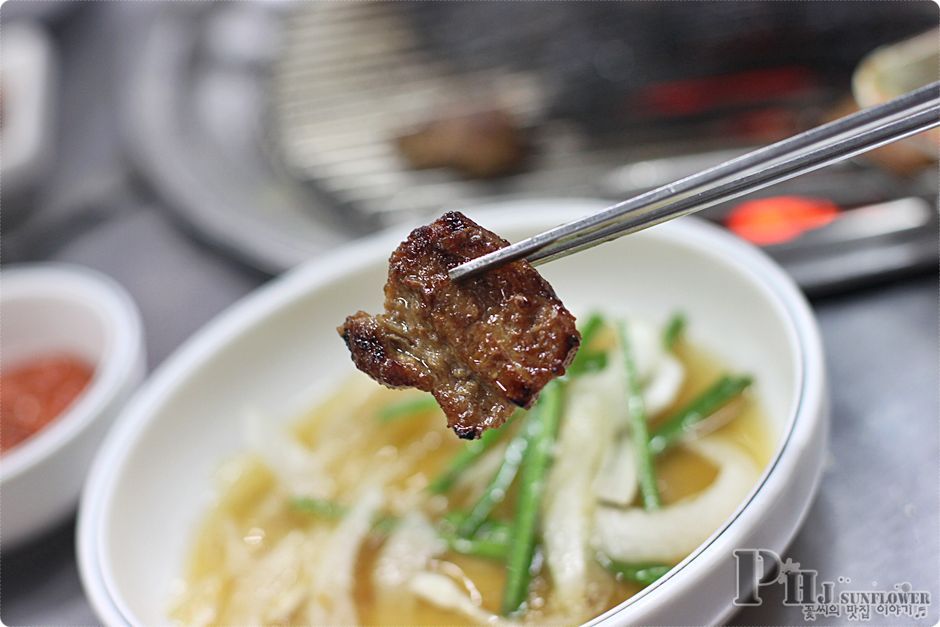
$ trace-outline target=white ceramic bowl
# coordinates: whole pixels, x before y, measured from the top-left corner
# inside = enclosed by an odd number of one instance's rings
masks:
[[[0,523],[4,550],[42,532],[66,516],[76,505],[87,472],[98,446],[120,409],[144,376],[144,354],[139,313],[127,293],[114,281],[96,272],[75,266],[48,264],[5,267],[0,274],[0,334],[3,367],[13,365],[30,357],[55,352],[66,352],[83,358],[96,367],[93,379],[71,406],[40,432],[0,457]]]
[[[237,423],[247,407],[270,415],[272,430],[293,417],[289,406],[316,382],[333,381],[353,371],[346,349],[333,329],[350,311],[380,309],[388,254],[406,234],[403,229],[370,238],[298,268],[254,293],[207,326],[165,363],[131,403],[100,451],[84,494],[79,527],[80,568],[86,591],[103,622],[111,624],[164,624],[171,582],[181,573],[193,531],[213,495],[210,476],[222,459],[243,448]],[[729,613],[734,590],[733,548],[758,547],[782,550],[795,533],[812,497],[819,475],[826,436],[823,358],[816,326],[805,300],[789,278],[763,254],[718,229],[696,221],[684,220],[644,232],[547,265],[541,269],[564,301],[576,311],[595,306],[661,320],[678,307],[689,313],[693,340],[713,350],[736,369],[753,373],[778,447],[759,484],[723,528],[659,582],[601,618],[615,623],[678,624],[714,623]],[[488,210],[467,212],[482,224],[514,240],[601,208],[598,201],[559,200],[507,203]]]

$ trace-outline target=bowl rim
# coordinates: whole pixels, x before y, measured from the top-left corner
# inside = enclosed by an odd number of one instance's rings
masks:
[[[111,277],[86,267],[62,263],[43,262],[15,264],[4,267],[0,273],[0,300],[5,303],[15,300],[29,301],[38,298],[49,298],[71,302],[88,310],[102,322],[106,340],[95,366],[93,376],[88,385],[68,408],[33,436],[0,457],[0,486],[21,477],[63,449],[101,416],[103,411],[122,391],[129,380],[135,376],[137,365],[144,353],[141,318],[138,308],[126,290]]]
[[[121,443],[134,440],[157,412],[163,398],[208,361],[224,344],[297,298],[300,294],[314,291],[349,272],[375,263],[378,252],[392,249],[411,228],[400,225],[362,239],[299,266],[245,296],[196,333],[168,358],[130,401],[99,451],[85,486],[77,531],[80,574],[86,591],[98,615],[107,623],[133,624],[137,618],[121,597],[106,567],[104,514],[112,501],[114,485],[107,471],[124,462]],[[687,218],[654,228],[661,236],[704,247],[740,262],[733,264],[779,309],[790,330],[788,338],[797,357],[795,385],[797,400],[782,426],[778,446],[756,485],[722,527],[659,581],[586,623],[593,625],[620,618],[619,614],[643,601],[644,605],[658,598],[650,595],[685,572],[700,572],[709,562],[716,563],[720,541],[727,542],[741,526],[733,524],[762,504],[764,508],[784,486],[810,436],[814,423],[822,419],[825,378],[820,335],[807,301],[790,277],[762,251],[711,224],[695,218]],[[500,229],[510,229],[545,220],[545,215],[558,216],[560,223],[606,206],[607,202],[594,199],[569,198],[561,199],[531,199],[497,202],[467,209],[468,214]],[[541,208],[538,215],[520,210],[537,204]],[[691,574],[684,579],[689,586],[694,578]]]

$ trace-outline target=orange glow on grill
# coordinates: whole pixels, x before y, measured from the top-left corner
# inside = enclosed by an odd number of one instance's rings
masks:
[[[798,197],[794,196],[782,196],[750,201],[741,204],[734,208],[725,220],[728,228],[743,238],[760,245],[778,244],[792,240],[807,231],[822,227],[831,222],[837,217],[840,211],[839,207],[829,200]]]

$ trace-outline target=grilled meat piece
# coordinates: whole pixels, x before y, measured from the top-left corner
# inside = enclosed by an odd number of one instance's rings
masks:
[[[432,120],[420,128],[397,138],[396,144],[400,152],[414,169],[449,167],[468,178],[491,178],[505,175],[518,171],[528,152],[527,142],[523,131],[509,114],[500,110],[491,110],[461,115],[457,114]]]
[[[517,407],[530,407],[544,385],[565,372],[581,341],[573,317],[556,296],[550,285],[524,259],[454,284],[447,271],[464,262],[506,246],[508,242],[459,213],[451,211],[429,225],[414,230],[392,254],[385,291],[385,313],[373,316],[361,311],[349,317],[338,330],[345,341],[358,368],[388,387],[413,387],[433,393],[448,418],[448,425],[462,438],[475,439],[486,429],[501,425]]]

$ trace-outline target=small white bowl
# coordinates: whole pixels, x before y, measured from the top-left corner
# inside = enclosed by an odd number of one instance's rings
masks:
[[[145,364],[140,318],[137,308],[125,291],[114,281],[96,272],[79,267],[54,264],[29,264],[5,267],[0,274],[0,335],[3,367],[11,366],[31,357],[52,353],[67,353],[83,358],[96,367],[92,380],[70,407],[34,436],[0,456],[0,521],[4,549],[40,534],[65,517],[76,505],[87,472],[99,444],[124,403],[143,378]]]
[[[312,385],[338,380],[354,370],[334,328],[350,311],[380,309],[389,253],[407,232],[399,228],[365,240],[302,266],[264,287],[224,313],[165,362],[127,408],[97,458],[84,493],[78,533],[80,566],[84,586],[99,617],[109,625],[166,623],[171,583],[181,575],[196,525],[213,499],[212,474],[224,458],[244,449],[238,421],[246,409],[263,411],[274,430],[293,418],[290,410]],[[663,579],[598,619],[616,624],[714,624],[730,613],[735,593],[732,548],[757,547],[782,550],[794,534],[810,502],[819,476],[826,437],[825,383],[821,344],[808,304],[790,279],[767,256],[723,231],[695,220],[683,220],[646,231],[544,266],[542,270],[566,304],[578,312],[594,306],[663,321],[676,308],[688,312],[693,340],[716,353],[734,369],[752,373],[778,446],[756,488],[723,527]],[[599,201],[529,201],[503,204],[469,215],[513,241],[605,206]]]

